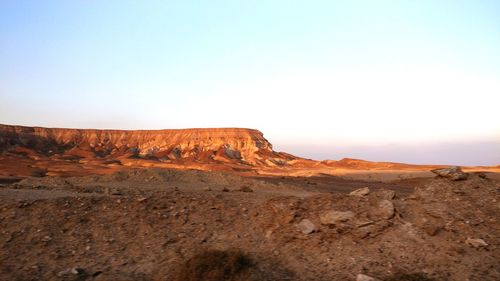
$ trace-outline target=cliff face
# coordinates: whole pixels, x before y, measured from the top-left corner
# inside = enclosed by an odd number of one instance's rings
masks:
[[[186,161],[190,160],[203,163],[218,162],[230,162],[251,165],[265,165],[272,164],[281,165],[290,157],[273,151],[272,146],[264,137],[260,131],[252,129],[232,128],[199,129],[159,130],[137,130],[133,131],[123,130],[66,129],[65,129],[0,125],[0,151],[4,152],[22,149],[26,149],[43,156],[50,156],[57,155],[78,158],[90,158],[94,157],[111,159],[130,158],[141,158],[162,161]]]

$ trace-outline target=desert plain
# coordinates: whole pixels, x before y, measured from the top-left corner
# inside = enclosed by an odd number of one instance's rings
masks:
[[[124,131],[120,130],[62,129],[0,125],[0,280],[359,280],[500,280],[500,166],[451,168],[446,165],[417,165],[348,159],[319,161],[298,157],[285,152],[277,152],[259,130],[238,128]]]

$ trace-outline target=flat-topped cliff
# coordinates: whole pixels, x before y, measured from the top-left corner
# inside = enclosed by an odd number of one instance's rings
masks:
[[[204,162],[237,162],[242,164],[257,165],[269,163],[280,164],[287,157],[272,150],[272,146],[259,130],[240,128],[209,128],[187,129],[149,130],[110,130],[50,128],[0,125],[0,150],[5,151],[10,151],[22,148],[30,150],[38,154],[49,156],[57,154],[82,158],[96,157],[105,158],[139,158],[156,159],[162,161],[189,160]]]

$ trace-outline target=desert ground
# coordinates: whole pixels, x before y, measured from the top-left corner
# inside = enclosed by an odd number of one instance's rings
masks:
[[[0,280],[360,280],[500,280],[500,167],[462,167],[458,178],[445,174],[437,175],[430,171],[446,166],[371,162],[353,159],[333,161],[314,161],[275,151],[259,131],[246,129],[209,129],[138,131],[56,129],[0,125]]]

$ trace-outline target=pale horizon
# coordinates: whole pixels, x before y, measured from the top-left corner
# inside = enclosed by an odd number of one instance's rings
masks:
[[[357,1],[347,2],[315,1],[304,3],[277,1],[255,3],[191,2],[154,2],[143,3],[120,1],[94,2],[38,1],[6,1],[0,3],[0,124],[68,128],[118,129],[167,129],[225,127],[253,128],[261,131],[277,150],[316,160],[348,158],[421,164],[500,165],[500,35],[500,4],[495,1],[421,1],[414,3],[399,1]]]

